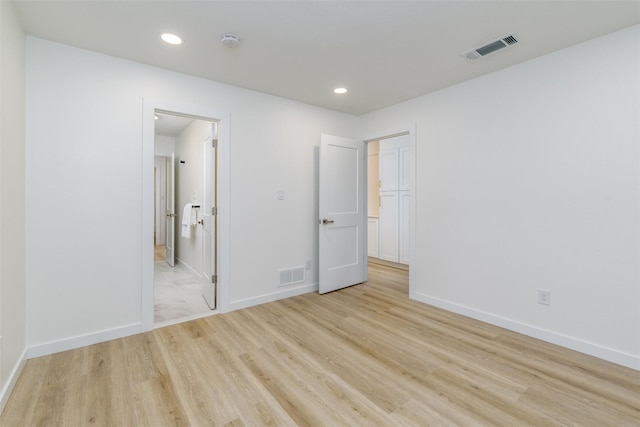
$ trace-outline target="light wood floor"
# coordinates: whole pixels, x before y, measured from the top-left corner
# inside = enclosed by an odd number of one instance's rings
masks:
[[[591,426],[638,426],[640,422],[640,372],[635,371],[431,307],[407,299],[407,271],[371,265],[370,282],[322,296],[315,293],[163,328],[155,331],[28,361],[0,420],[2,426],[387,426],[525,426],[568,425]]]
[[[163,245],[155,245],[154,248],[154,261],[161,261],[166,260],[165,250],[165,246]]]

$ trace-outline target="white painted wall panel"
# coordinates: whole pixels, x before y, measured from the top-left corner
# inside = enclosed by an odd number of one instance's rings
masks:
[[[25,353],[26,335],[26,297],[25,284],[26,280],[25,259],[25,116],[25,35],[13,2],[1,1],[0,6],[0,331],[1,341],[0,364],[0,411],[5,404],[12,386],[15,382]]]
[[[202,225],[191,226],[191,233],[188,239],[181,236],[181,228],[184,204],[190,203],[202,207],[191,213],[197,216],[196,222],[204,217],[202,211],[204,204],[204,166],[203,141],[211,135],[211,122],[195,120],[176,137],[176,211],[177,215],[176,228],[176,257],[193,272],[199,275],[202,271]]]
[[[640,93],[640,26],[635,26],[486,76],[361,117],[361,131],[368,136],[415,122],[417,126],[416,231],[416,255],[412,262],[416,279],[413,297],[640,369],[639,185]],[[537,304],[537,288],[551,289],[551,307]]]
[[[172,153],[175,153],[175,137],[171,137],[162,135],[155,135],[154,140],[154,149],[155,155],[160,156],[170,157]]]
[[[368,256],[378,258],[379,256],[379,219],[376,217],[368,217],[367,233],[368,237]]]
[[[33,38],[27,38],[27,155],[28,159],[27,188],[28,337],[30,346],[40,346],[106,331],[127,330],[141,323],[141,222],[143,98],[166,101],[176,105],[195,104],[230,115],[230,244],[229,301],[232,306],[251,305],[278,296],[277,282],[270,280],[280,268],[306,264],[306,260],[312,260],[312,266],[305,283],[310,286],[317,282],[317,160],[320,133],[353,136],[357,134],[357,119],[351,116],[255,92]],[[277,190],[285,191],[285,200],[277,200]]]
[[[398,191],[391,191],[389,192],[380,192],[379,223],[379,258],[388,261],[395,262],[399,262],[399,226],[398,222],[399,218]]]

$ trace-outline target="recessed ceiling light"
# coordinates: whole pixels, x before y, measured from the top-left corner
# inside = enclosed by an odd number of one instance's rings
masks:
[[[343,94],[347,93],[348,90],[346,88],[340,87],[335,89],[334,88],[334,93],[339,94]]]
[[[160,36],[162,40],[169,44],[176,45],[182,44],[182,39],[178,36],[174,34],[168,33],[164,33]]]
[[[156,113],[154,116],[155,121],[156,120],[160,119],[159,118],[159,117]]]

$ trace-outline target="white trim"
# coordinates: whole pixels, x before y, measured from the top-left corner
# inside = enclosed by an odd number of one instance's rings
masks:
[[[144,332],[141,323],[136,323],[105,330],[98,332],[82,335],[32,346],[27,349],[27,358],[30,359],[37,357],[58,353],[64,351],[75,349],[95,344],[129,336]]]
[[[605,347],[601,345],[576,338],[496,315],[445,300],[433,297],[420,293],[415,293],[411,297],[418,301],[455,313],[459,314],[535,338],[605,360],[640,371],[640,356]]]
[[[142,204],[142,245],[140,250],[142,255],[141,292],[141,322],[143,331],[151,331],[154,327],[153,293],[153,171],[155,122],[154,115],[156,110],[178,113],[218,122],[218,211],[218,249],[216,253],[218,260],[218,312],[228,311],[229,299],[229,214],[230,115],[230,114],[213,110],[208,107],[189,103],[185,104],[179,104],[172,101],[143,98],[142,178],[142,192],[141,196]]]
[[[368,234],[368,183],[369,172],[368,167],[368,159],[369,145],[367,141],[364,141],[363,164],[363,171],[364,175],[363,180],[363,187],[364,187],[362,204],[363,222],[363,226],[366,232],[363,233],[363,243],[362,258],[363,256],[362,266],[363,270],[362,275],[364,282],[368,281],[368,247],[369,243]]]
[[[318,292],[320,286],[316,283],[314,284],[308,284],[284,290],[274,292],[250,298],[233,301],[228,304],[228,311],[233,311],[275,301],[312,292]]]
[[[0,413],[1,415],[17,382],[24,367],[26,363],[27,357],[27,349],[25,349],[22,354],[18,362],[14,367],[11,372],[4,386],[0,392]]]

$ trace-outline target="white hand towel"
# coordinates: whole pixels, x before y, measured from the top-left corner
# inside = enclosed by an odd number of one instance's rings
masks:
[[[193,225],[192,214],[193,209],[191,203],[186,203],[183,209],[182,220],[181,222],[182,226],[181,236],[185,238],[191,238],[191,226]]]

